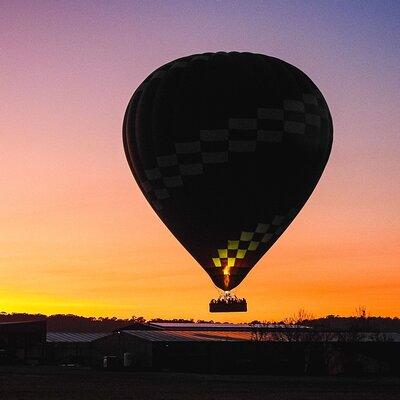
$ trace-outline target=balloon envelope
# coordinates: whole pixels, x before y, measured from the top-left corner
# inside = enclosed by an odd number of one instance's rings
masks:
[[[236,287],[289,225],[310,196],[320,177],[330,154],[333,130],[331,117],[326,102],[315,84],[299,69],[279,59],[258,54],[232,52],[198,54],[172,61],[153,72],[136,90],[126,110],[123,130],[124,146],[129,165],[138,184],[147,200],[164,223],[209,275],[217,287],[227,291]]]

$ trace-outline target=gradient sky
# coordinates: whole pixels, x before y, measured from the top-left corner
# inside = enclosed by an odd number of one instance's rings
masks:
[[[304,308],[316,316],[331,314],[353,315],[357,306],[363,305],[374,315],[400,316],[400,14],[400,2],[296,1],[104,1],[2,1],[0,10],[0,311],[63,313],[98,316],[186,317],[235,321],[280,319]],[[221,50],[254,51],[281,58],[297,66],[309,75],[324,93],[334,119],[334,142],[331,158],[316,190],[298,217],[235,292],[248,299],[248,314],[208,314],[208,301],[219,293],[210,279],[163,225],[147,203],[131,176],[122,148],[121,127],[125,108],[134,90],[151,71],[172,59],[194,53]]]

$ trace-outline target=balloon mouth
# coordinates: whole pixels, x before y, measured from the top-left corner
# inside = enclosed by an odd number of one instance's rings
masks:
[[[225,290],[228,290],[230,283],[230,271],[231,267],[227,266],[223,268],[223,276],[224,286]]]
[[[209,275],[216,286],[220,289],[224,291],[228,291],[233,289],[239,285],[251,269],[251,267],[233,266],[228,266],[226,264],[220,267],[203,267]]]

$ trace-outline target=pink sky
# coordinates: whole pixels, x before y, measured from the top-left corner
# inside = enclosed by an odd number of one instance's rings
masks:
[[[369,3],[364,7],[355,3],[281,3],[175,2],[121,2],[116,5],[99,2],[56,2],[3,2],[0,18],[1,43],[0,174],[0,310],[51,313],[75,313],[85,315],[212,318],[207,309],[207,302],[218,294],[210,279],[165,228],[146,202],[132,178],[123,153],[121,134],[122,117],[130,96],[147,74],[169,60],[192,53],[223,50],[255,51],[279,57],[301,68],[314,80],[326,97],[334,120],[334,144],[330,161],[316,190],[296,220],[236,291],[249,300],[248,314],[220,315],[221,320],[279,319],[294,313],[302,307],[317,315],[354,313],[356,306],[364,305],[374,314],[400,316],[400,159],[399,155],[400,93],[399,7],[394,3]]]

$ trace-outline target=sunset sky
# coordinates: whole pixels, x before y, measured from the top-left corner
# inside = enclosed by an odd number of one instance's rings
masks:
[[[12,312],[71,313],[88,316],[147,317],[210,319],[232,321],[279,320],[304,308],[318,317],[330,314],[353,315],[357,306],[364,305],[373,315],[400,316],[400,2],[253,1],[6,1],[2,0],[0,9],[0,311]],[[248,314],[209,314],[208,301],[219,293],[208,276],[163,225],[144,198],[132,177],[123,152],[121,130],[125,108],[134,90],[151,71],[170,60],[190,54],[222,50],[252,51],[275,56],[297,66],[310,76],[323,92],[331,111],[334,123],[334,142],[330,160],[316,190],[294,222],[236,290],[238,296],[248,298]]]

